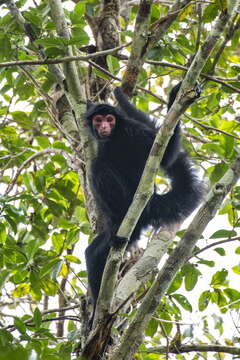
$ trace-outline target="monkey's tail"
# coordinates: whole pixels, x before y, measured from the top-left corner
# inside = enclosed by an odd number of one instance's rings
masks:
[[[171,166],[167,168],[166,172],[171,182],[171,190],[165,194],[154,194],[151,199],[149,205],[149,209],[152,219],[152,224],[156,227],[173,224],[181,222],[191,214],[201,202],[205,191],[203,183],[199,179],[193,166],[186,153],[182,152]]]

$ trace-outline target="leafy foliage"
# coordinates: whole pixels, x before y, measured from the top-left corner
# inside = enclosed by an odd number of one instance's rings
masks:
[[[72,146],[61,131],[55,125],[50,97],[55,90],[56,80],[47,64],[18,66],[14,62],[18,61],[43,59],[40,52],[44,51],[44,59],[60,59],[67,55],[67,49],[71,45],[77,55],[80,47],[92,44],[93,40],[86,16],[98,16],[101,10],[99,1],[79,2],[64,1],[66,19],[72,32],[70,40],[56,35],[56,26],[52,19],[48,0],[32,2],[22,0],[15,3],[31,30],[17,23],[7,5],[1,5],[0,32],[0,62],[13,62],[9,67],[0,66],[0,159],[1,183],[0,212],[0,289],[1,293],[0,332],[0,360],[30,359],[69,360],[74,358],[73,352],[81,329],[79,311],[74,309],[86,292],[86,273],[83,261],[83,254],[87,241],[92,235],[79,176],[69,159],[74,159]],[[175,277],[156,313],[145,331],[145,339],[141,349],[167,343],[174,338],[177,329],[175,324],[180,323],[182,341],[219,342],[223,339],[230,344],[239,344],[238,323],[229,324],[230,314],[234,319],[240,310],[239,275],[239,234],[240,186],[236,186],[224,203],[217,217],[199,242],[192,257]],[[240,30],[238,26],[213,69],[220,45],[206,62],[203,73],[213,76],[210,80],[203,76],[203,97],[187,111],[183,119],[184,146],[202,169],[201,175],[207,178],[210,185],[215,184],[226,172],[239,153],[240,128],[239,123],[240,92],[239,69],[239,42]],[[202,21],[201,37],[202,41],[208,36],[209,28],[221,11],[221,2],[215,1],[202,7],[202,20],[196,10],[195,4],[191,3],[180,12],[178,18],[149,52],[147,60],[138,77],[138,85],[151,91],[138,91],[135,101],[139,108],[163,120],[166,113],[164,103],[170,88],[182,79],[190,61],[196,51],[196,41],[199,29],[198,24]],[[112,53],[106,60],[108,72],[98,68],[90,70],[99,78],[118,86],[127,64]],[[137,7],[133,5],[127,18],[123,16],[119,19],[122,26],[121,39],[123,44],[132,39]],[[167,13],[168,7],[160,3],[153,3],[150,20],[151,25]],[[87,81],[89,62],[79,62],[78,66],[83,84]],[[135,358],[148,359],[160,359],[159,355],[145,354],[144,350]],[[144,290],[138,291],[140,299],[150,284],[150,280]],[[122,315],[131,318],[135,312]],[[194,359],[200,359],[199,353],[195,352]],[[130,48],[126,47],[125,53],[129,55]],[[186,318],[191,324],[183,325]],[[184,354],[175,357],[185,359]],[[29,41],[29,32],[34,40]],[[60,329],[64,321],[64,331]]]

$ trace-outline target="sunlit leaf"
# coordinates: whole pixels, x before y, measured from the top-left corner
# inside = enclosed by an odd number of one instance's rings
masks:
[[[71,255],[66,255],[65,257],[67,261],[79,264],[80,263],[82,262],[75,256]]]
[[[194,265],[190,264],[186,264],[183,269],[183,272],[185,276],[184,279],[185,287],[187,291],[191,291],[195,286],[198,280],[199,275],[201,275],[201,273]]]
[[[215,287],[218,287],[226,284],[226,280],[228,275],[228,271],[226,269],[222,269],[222,270],[217,272],[212,276],[211,285]]]
[[[211,295],[211,294],[209,290],[204,291],[202,294],[201,294],[199,298],[198,305],[200,311],[204,311],[207,307],[210,301]]]
[[[29,294],[30,288],[30,284],[25,283],[21,283],[23,284],[18,285],[13,292],[13,296],[16,298],[20,298],[28,294]]]
[[[192,306],[188,300],[184,295],[180,294],[173,294],[172,297],[187,311],[192,312]]]

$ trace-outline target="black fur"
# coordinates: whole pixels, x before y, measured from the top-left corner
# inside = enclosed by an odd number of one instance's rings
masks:
[[[125,97],[120,88],[116,88],[114,94],[119,104],[119,108],[104,104],[98,104],[88,103],[86,118],[98,143],[98,151],[97,156],[92,163],[92,189],[97,203],[105,215],[106,221],[105,230],[96,237],[85,251],[89,283],[93,300],[95,305],[97,300],[104,268],[109,251],[111,246],[118,246],[120,239],[115,235],[131,203],[146,163],[152,145],[158,130],[154,122],[144,113],[136,109]],[[196,208],[202,198],[202,187],[196,176],[191,163],[185,153],[181,151],[180,138],[180,124],[178,123],[166,149],[161,165],[171,182],[171,189],[168,193],[160,195],[154,192],[144,210],[129,240],[129,246],[138,240],[143,229],[150,225],[157,228],[163,225],[173,224],[183,220]],[[106,139],[100,139],[92,127],[91,118],[96,114],[106,114],[108,113],[115,114],[117,123],[112,135]],[[177,84],[170,93],[168,105],[168,110],[174,101],[181,84]]]

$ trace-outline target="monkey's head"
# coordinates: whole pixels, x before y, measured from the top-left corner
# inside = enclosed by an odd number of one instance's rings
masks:
[[[91,130],[93,134],[96,139],[105,141],[110,139],[114,134],[116,130],[120,116],[119,110],[112,106],[107,104],[95,104],[90,101],[87,101],[87,109],[86,118]]]

